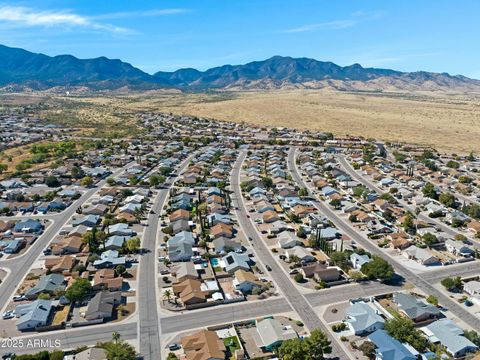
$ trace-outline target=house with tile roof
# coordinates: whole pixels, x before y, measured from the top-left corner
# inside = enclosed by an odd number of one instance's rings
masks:
[[[182,337],[180,341],[185,352],[186,360],[224,360],[226,355],[225,356],[226,349],[223,342],[214,331],[202,330],[191,335]]]

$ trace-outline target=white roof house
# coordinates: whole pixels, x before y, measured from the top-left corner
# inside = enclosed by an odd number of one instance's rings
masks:
[[[373,332],[379,329],[383,329],[384,323],[384,319],[380,315],[378,310],[374,309],[370,303],[362,302],[358,302],[353,304],[346,309],[346,314],[347,318],[346,322],[349,327],[355,335],[360,335]]]
[[[430,342],[435,343],[439,343],[444,346],[449,353],[455,358],[464,356],[469,352],[473,352],[477,350],[477,346],[464,336],[464,331],[459,327],[450,319],[442,319],[434,322],[427,326],[421,328],[422,332],[424,332]]]

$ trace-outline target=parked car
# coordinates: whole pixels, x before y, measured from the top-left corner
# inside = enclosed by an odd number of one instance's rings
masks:
[[[174,351],[179,349],[182,347],[177,343],[173,343],[168,345],[170,351]]]
[[[13,297],[13,301],[15,302],[22,301],[26,299],[24,295],[14,295]]]
[[[7,319],[11,319],[15,317],[15,314],[13,310],[9,310],[9,311],[4,312],[2,316],[2,319],[7,320]]]

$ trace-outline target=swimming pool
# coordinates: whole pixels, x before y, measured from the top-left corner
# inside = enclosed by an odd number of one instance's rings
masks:
[[[212,258],[210,261],[213,267],[218,267],[219,265],[219,260],[216,258]]]

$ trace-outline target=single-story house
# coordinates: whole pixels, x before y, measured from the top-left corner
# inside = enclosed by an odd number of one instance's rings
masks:
[[[346,309],[346,322],[351,331],[356,335],[362,335],[366,334],[371,333],[384,327],[384,320],[379,311],[373,307],[372,303],[360,301],[352,304]]]

